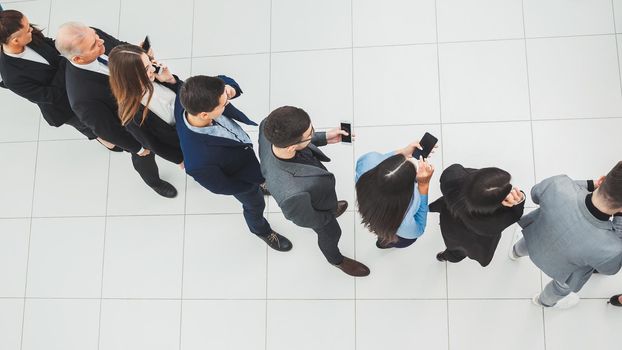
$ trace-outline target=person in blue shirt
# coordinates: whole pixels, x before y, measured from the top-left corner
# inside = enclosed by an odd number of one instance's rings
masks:
[[[424,232],[427,220],[429,183],[434,171],[434,167],[424,159],[417,160],[412,157],[415,148],[421,148],[417,141],[403,148],[386,154],[371,152],[363,155],[357,160],[355,177],[358,209],[365,227],[378,236],[376,246],[381,249],[392,248],[404,248],[409,246],[417,240]]]

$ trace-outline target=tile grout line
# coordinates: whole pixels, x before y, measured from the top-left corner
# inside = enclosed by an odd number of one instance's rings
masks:
[[[354,54],[354,0],[350,0],[350,15],[351,45],[350,49],[351,55],[351,81],[352,97],[351,131],[356,118],[355,117],[355,113],[356,109],[355,104],[355,82],[354,77],[355,73],[354,66],[355,65]],[[358,306],[357,297],[357,279],[353,277],[354,306],[354,350],[358,349],[358,335],[357,330],[358,326],[357,317]],[[353,259],[357,261],[357,244],[356,246],[357,237],[356,232],[357,218],[355,211],[352,218],[353,224],[352,228],[353,232],[353,245],[354,243]],[[355,151],[356,143],[353,141],[351,151],[352,163],[355,168],[355,161],[356,163]],[[354,197],[353,210],[356,205],[356,190],[354,190]]]
[[[269,319],[268,320],[269,304],[268,298],[269,286],[269,257],[270,253],[267,245],[266,247],[265,274],[265,283],[264,324],[264,350],[268,350],[268,337],[269,329],[268,325]],[[270,113],[272,108],[272,103],[271,99],[272,95],[272,38],[273,6],[273,0],[270,0],[269,27],[269,34],[268,71],[268,113]],[[269,196],[267,199],[264,195],[264,199],[266,202],[266,208],[268,219],[271,219],[271,214],[270,209],[271,205]],[[259,125],[258,127],[258,136],[259,134]]]
[[[615,7],[614,0],[611,0],[611,5],[613,20],[614,29],[615,37],[614,37],[616,45],[616,53],[618,61],[618,71],[621,94],[622,94],[622,70],[620,66],[620,56],[618,39],[616,22],[615,19]]]
[[[103,217],[104,223],[103,241],[102,260],[101,274],[100,293],[100,299],[99,297],[100,304],[99,311],[98,328],[97,345],[98,349],[100,348],[101,334],[101,327],[103,304],[104,275],[105,269],[105,254],[106,250],[107,228],[108,218],[107,214],[108,210],[109,190],[110,186],[110,175],[111,157],[111,152],[108,152],[108,170],[106,196],[105,216]]]

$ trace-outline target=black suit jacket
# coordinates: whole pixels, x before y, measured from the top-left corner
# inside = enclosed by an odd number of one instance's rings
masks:
[[[142,147],[140,143],[122,126],[118,114],[118,107],[109,85],[109,76],[79,68],[68,62],[66,66],[66,83],[67,93],[71,107],[81,122],[90,128],[97,136],[114,144],[131,153],[138,153]],[[99,36],[104,41],[105,53],[109,54],[114,47],[124,43],[98,29],[94,28]]]
[[[67,95],[65,85],[65,70],[67,61],[62,58],[56,49],[53,40],[48,37],[41,40],[33,40],[28,46],[48,61],[49,65],[28,60],[9,56],[0,50],[0,73],[3,81],[2,85],[22,97],[38,105],[44,118],[49,125],[58,127],[74,116]]]

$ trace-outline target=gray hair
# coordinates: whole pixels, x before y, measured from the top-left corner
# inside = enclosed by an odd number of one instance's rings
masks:
[[[57,49],[61,54],[63,56],[70,59],[83,53],[76,47],[81,43],[85,36],[89,27],[79,22],[67,22],[60,26],[57,33],[55,45]]]

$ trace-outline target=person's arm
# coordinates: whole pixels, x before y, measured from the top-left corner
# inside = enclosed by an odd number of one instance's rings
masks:
[[[417,211],[414,216],[415,222],[417,227],[416,232],[417,236],[422,235],[425,230],[427,223],[427,215],[429,210],[428,205],[428,196],[426,193],[425,195],[421,194],[420,197],[420,205]]]
[[[94,29],[99,37],[107,43],[111,47],[106,49],[111,49],[119,45],[128,44],[130,43],[128,43],[120,40],[96,27],[92,27],[90,28]]]
[[[496,235],[499,231],[503,231],[508,227],[515,223],[523,216],[525,201],[510,208],[507,208],[489,217],[483,218],[472,224],[472,220],[464,219],[463,221],[466,226],[475,233],[483,236]]]
[[[66,99],[66,93],[65,88],[54,85],[42,85],[34,80],[23,78],[16,82],[6,81],[4,83],[6,87],[18,95],[34,103],[43,104],[67,103],[61,99]],[[52,82],[56,81],[64,76],[64,71],[60,70],[56,72],[56,76]]]
[[[227,85],[231,87],[235,90],[235,94],[234,95],[229,97],[229,99],[234,99],[240,96],[243,92],[241,88],[237,82],[234,79],[224,75],[218,75],[218,78],[222,79],[225,83],[225,85]]]
[[[534,186],[531,190],[531,194],[532,200],[535,204],[540,204],[540,199],[542,195],[553,180],[553,178],[547,178],[542,181]]]
[[[210,191],[216,194],[229,195],[233,195],[250,191],[256,184],[248,183],[224,174],[220,167],[216,166],[210,166],[198,169],[194,169],[188,172],[197,182]]]
[[[163,158],[175,164],[179,164],[183,162],[183,157],[180,150],[173,147],[161,141],[157,136],[153,135],[150,137],[148,136],[150,132],[149,129],[153,124],[153,120],[159,119],[159,117],[151,115],[153,116],[148,116],[143,125],[144,126],[140,126],[135,119],[131,121],[125,127],[128,132],[142,145],[143,149],[148,149]],[[140,119],[142,116],[142,107],[138,112]]]
[[[328,224],[331,220],[335,218],[335,214],[329,211],[318,211],[312,206],[310,193],[306,192],[300,192],[286,199],[282,202],[279,205],[285,217],[299,226],[308,228],[317,229],[321,228]]]
[[[615,258],[608,258],[602,261],[597,262],[593,268],[601,274],[606,275],[613,275],[617,274],[620,270],[622,266],[622,254],[618,254]]]

